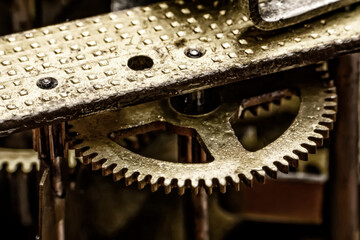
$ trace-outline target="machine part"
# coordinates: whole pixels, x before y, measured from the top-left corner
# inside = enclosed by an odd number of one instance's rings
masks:
[[[162,3],[65,23],[2,37],[0,43],[0,70],[2,74],[0,85],[0,96],[3,100],[0,104],[0,135],[6,135],[16,131],[38,127],[53,122],[61,122],[87,114],[93,114],[101,110],[123,107],[161,98],[184,94],[196,90],[243,80],[280,71],[290,67],[307,65],[360,49],[360,32],[358,25],[360,18],[360,7],[356,7],[352,10],[339,12],[325,16],[322,20],[316,19],[310,20],[303,26],[297,26],[292,29],[269,33],[254,29],[254,25],[238,9],[234,9],[232,3],[214,5],[180,1]],[[141,70],[134,70],[128,67],[129,59],[141,56],[151,58],[154,64],[150,69],[145,64]],[[52,77],[58,81],[58,86],[50,90],[39,88],[36,83],[41,79]],[[206,50],[206,54],[199,58],[190,58],[185,52],[188,48]],[[138,58],[140,67],[142,63],[142,58]]]
[[[245,10],[246,16],[248,16],[257,28],[264,30],[275,30],[306,21],[310,19],[340,8],[359,2],[359,0],[304,0],[300,1],[296,0],[267,0],[263,1],[259,0],[241,0],[239,4]]]
[[[186,188],[191,188],[197,193],[200,187],[205,187],[210,194],[214,186],[219,187],[221,192],[225,192],[227,185],[233,185],[239,191],[241,181],[248,185],[252,184],[253,175],[258,181],[263,182],[266,174],[276,178],[277,169],[286,173],[289,165],[296,166],[298,160],[307,160],[307,153],[314,153],[317,147],[322,145],[323,138],[327,138],[332,127],[336,112],[336,97],[335,88],[324,87],[322,80],[310,84],[298,83],[294,86],[299,90],[301,99],[299,111],[290,127],[276,140],[260,150],[253,152],[247,151],[239,142],[231,123],[242,117],[245,109],[280,99],[289,95],[291,91],[279,91],[244,100],[240,106],[236,103],[224,103],[211,113],[194,117],[176,112],[170,107],[168,101],[158,101],[125,108],[115,112],[111,112],[71,122],[73,126],[73,131],[79,134],[73,144],[78,156],[82,156],[83,162],[92,165],[93,170],[101,169],[104,176],[112,174],[115,181],[125,178],[127,186],[137,180],[141,189],[150,183],[152,191],[156,191],[160,186],[164,186],[165,193],[170,193],[173,188],[178,188],[179,194],[183,194]],[[119,145],[115,140],[138,134],[150,132],[155,130],[165,130],[197,140],[206,154],[206,163],[188,164],[161,161],[136,154]]]
[[[358,113],[360,69],[360,54],[352,54],[354,55],[345,56],[336,60],[334,79],[339,89],[339,122],[334,129],[335,138],[330,149],[330,171],[329,176],[330,193],[328,196],[331,215],[330,221],[329,234],[332,239],[359,239],[359,228],[358,209],[359,211],[358,183],[359,139],[359,117]],[[338,206],[343,206],[340,210]]]
[[[30,149],[16,149],[0,148],[0,169],[4,168],[5,166],[6,171],[10,173],[14,173],[15,172],[20,168],[22,172],[27,173],[31,172],[35,167],[38,171],[40,167],[40,163],[36,152]]]

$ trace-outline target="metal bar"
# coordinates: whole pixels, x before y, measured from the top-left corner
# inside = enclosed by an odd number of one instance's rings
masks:
[[[208,205],[208,196],[203,186],[199,186],[195,191],[188,193],[185,197],[185,206],[186,228],[187,239],[192,240],[209,240],[209,228]],[[178,136],[178,144],[181,148],[178,149],[180,158],[179,161],[189,164],[206,163],[206,154],[194,136],[189,135],[187,136]],[[204,104],[204,91],[199,91],[187,95],[189,100],[183,106],[185,111],[190,109],[193,115],[196,112],[202,115]],[[185,155],[185,159],[181,156]]]
[[[51,187],[43,187],[45,179],[41,179],[39,197],[40,200],[39,205],[40,210],[39,225],[40,223],[39,233],[43,236],[47,236],[55,233],[57,240],[61,240],[65,239],[65,208],[66,204],[65,199],[65,189],[64,182],[65,184],[62,168],[63,160],[65,156],[65,123],[46,126],[33,131],[35,140],[34,145],[39,153],[41,174],[47,178]],[[55,232],[46,230],[43,225],[49,222],[53,222],[51,226]]]
[[[360,54],[355,54],[340,58],[336,61],[335,70],[335,77],[338,93],[338,120],[334,130],[334,137],[331,149],[330,176],[331,222],[331,239],[338,240],[349,239],[354,240],[359,239],[358,202],[358,162],[359,118],[358,114],[359,90],[359,78]]]
[[[308,65],[360,49],[360,32],[358,25],[360,18],[360,6],[350,11],[341,11],[324,17],[324,21],[310,20],[306,25],[312,27],[297,26],[290,30],[284,30],[271,34],[261,31],[251,31],[254,25],[244,17],[242,12],[235,12],[231,5],[224,7],[226,15],[219,15],[220,9],[209,4],[200,9],[191,1],[170,1],[165,3],[79,20],[2,37],[0,41],[0,71],[4,73],[0,81],[0,97],[5,100],[0,102],[0,135],[7,135],[16,131],[36,128],[50,122],[62,122],[106,109],[117,108],[186,93],[281,71],[290,67]],[[201,54],[193,55],[185,54],[189,48]],[[242,16],[241,21],[237,21],[237,16]]]

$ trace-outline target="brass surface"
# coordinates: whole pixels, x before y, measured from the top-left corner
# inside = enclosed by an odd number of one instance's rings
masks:
[[[327,59],[356,50],[360,48],[360,8],[355,6],[351,11],[342,10],[326,15],[322,19],[316,18],[294,28],[272,32],[265,32],[255,29],[253,23],[237,8],[233,8],[234,2],[221,2],[217,5],[206,2],[169,1],[144,7],[136,8],[28,31],[5,36],[0,39],[0,116],[0,135],[6,135],[16,131],[33,128],[53,122],[59,122],[90,114],[106,109],[116,108],[180,94],[195,90],[242,80],[283,70],[289,67],[301,66]],[[149,69],[135,71],[126,66],[129,58],[143,54],[152,58],[154,65]],[[42,89],[37,86],[38,80],[45,77],[57,78],[58,84],[54,89]],[[199,58],[189,58],[183,53],[189,48],[196,48],[205,50],[205,55]]]
[[[84,164],[92,164],[93,171],[102,169],[103,175],[113,174],[114,181],[124,178],[127,186],[137,180],[141,189],[150,183],[153,192],[163,185],[166,193],[171,192],[172,188],[178,188],[179,193],[183,194],[186,188],[192,188],[196,193],[203,185],[210,194],[214,186],[219,187],[221,192],[225,192],[227,185],[233,185],[239,191],[241,181],[248,185],[252,184],[253,177],[263,183],[266,174],[275,177],[277,170],[287,172],[289,164],[295,166],[298,160],[307,160],[307,153],[314,153],[317,147],[322,145],[323,138],[327,137],[335,119],[336,107],[336,97],[335,88],[325,87],[321,81],[315,81],[310,84],[298,83],[294,85],[300,92],[301,103],[298,113],[290,127],[277,139],[260,150],[254,152],[246,151],[239,141],[230,122],[242,116],[242,112],[252,103],[262,104],[257,97],[243,102],[240,106],[236,103],[223,103],[220,107],[210,114],[194,118],[173,111],[167,101],[157,101],[126,108],[113,112],[104,113],[69,123],[74,126],[71,130],[80,134],[75,138],[83,142],[75,146],[78,156],[82,156]],[[178,134],[196,137],[200,144],[212,161],[199,164],[190,164],[167,162],[145,157],[134,153],[119,145],[113,139],[120,137],[126,137],[159,129],[173,131]],[[278,98],[277,93],[264,95],[263,98]]]

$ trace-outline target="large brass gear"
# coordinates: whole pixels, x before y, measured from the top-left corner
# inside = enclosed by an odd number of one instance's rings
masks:
[[[275,178],[277,170],[287,173],[289,165],[297,166],[297,160],[306,160],[308,153],[315,153],[317,147],[322,145],[323,139],[328,137],[329,131],[332,127],[336,112],[336,97],[335,88],[326,86],[319,80],[310,84],[303,83],[294,85],[300,92],[301,101],[298,113],[290,127],[276,140],[262,149],[254,152],[247,151],[239,141],[230,122],[241,116],[243,111],[254,104],[259,104],[259,97],[243,101],[240,105],[233,103],[225,103],[219,106],[215,111],[200,117],[193,117],[180,114],[173,110],[167,101],[157,101],[121,109],[115,112],[108,112],[69,123],[73,126],[72,131],[79,133],[76,139],[83,141],[75,146],[77,154],[82,157],[84,164],[92,164],[93,171],[102,169],[103,175],[108,175],[112,174],[115,181],[125,178],[126,185],[130,185],[136,180],[139,184],[139,188],[144,188],[147,184],[151,185],[152,191],[156,191],[160,186],[164,187],[166,193],[170,193],[173,188],[178,188],[179,194],[183,194],[186,188],[192,188],[196,193],[200,187],[205,187],[209,193],[215,185],[219,187],[221,192],[225,192],[227,185],[232,185],[239,191],[241,181],[250,186],[254,177],[261,182],[265,180],[265,173]],[[112,139],[115,135],[123,137],[161,129],[173,131],[178,134],[190,135],[196,137],[208,156],[212,158],[211,162],[195,164],[191,164],[167,162],[141,156],[121,146]],[[262,96],[262,98],[273,100],[279,96],[273,93]]]

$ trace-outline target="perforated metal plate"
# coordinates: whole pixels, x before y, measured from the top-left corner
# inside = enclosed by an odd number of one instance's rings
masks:
[[[316,19],[293,28],[276,32],[265,32],[255,29],[250,21],[235,9],[227,9],[230,5],[203,5],[192,2],[177,1],[169,3],[163,3],[56,25],[0,38],[0,135],[5,135],[17,130],[34,127],[53,121],[62,121],[106,109],[128,105],[183,93],[192,90],[224,84],[274,72],[293,66],[305,65],[346,53],[360,48],[360,7],[332,14],[323,19]],[[151,69],[136,71],[127,66],[128,59],[139,55],[145,55],[151,57],[154,63]],[[57,78],[58,84],[54,89],[42,89],[37,86],[37,81],[45,77]],[[206,54],[199,58],[189,58],[184,52],[189,48],[201,49]]]

